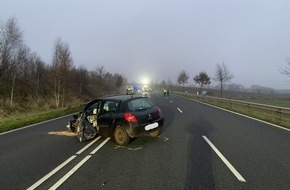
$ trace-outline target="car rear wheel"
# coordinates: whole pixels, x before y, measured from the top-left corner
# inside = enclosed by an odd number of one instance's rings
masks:
[[[153,137],[158,137],[159,136],[161,132],[160,129],[156,129],[158,130],[154,130],[154,131],[149,133],[150,136]]]
[[[118,144],[122,146],[124,146],[128,144],[130,140],[130,138],[124,127],[120,126],[117,126],[114,131],[114,135],[113,135],[116,142]]]

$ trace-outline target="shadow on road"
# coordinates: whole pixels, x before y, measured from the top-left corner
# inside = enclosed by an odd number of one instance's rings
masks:
[[[174,119],[175,114],[173,113],[175,112],[173,112],[171,107],[166,105],[167,106],[163,106],[162,108],[162,112],[165,119],[164,122],[162,129],[162,133],[164,133],[171,125]]]
[[[187,159],[188,159],[187,168],[187,172],[185,186],[185,190],[216,190],[214,179],[212,167],[212,151],[210,147],[203,138],[202,136],[207,136],[207,138],[213,129],[213,128],[210,122],[205,119],[205,117],[201,117],[196,121],[191,122],[191,124],[194,123],[196,124],[193,126],[192,125],[187,127],[188,131],[191,135],[188,146]]]

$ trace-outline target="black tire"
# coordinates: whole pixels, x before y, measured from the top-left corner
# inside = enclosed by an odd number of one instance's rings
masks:
[[[154,137],[158,137],[160,135],[161,131],[160,129],[157,129],[149,133],[150,136],[156,138]]]
[[[130,141],[130,137],[126,131],[124,127],[120,126],[117,126],[114,131],[114,134],[113,134],[115,141],[118,145],[124,146],[128,144]]]

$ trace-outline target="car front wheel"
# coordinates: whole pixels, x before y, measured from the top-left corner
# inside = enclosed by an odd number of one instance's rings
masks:
[[[124,127],[120,126],[117,126],[114,131],[114,135],[113,135],[116,142],[118,144],[122,146],[124,146],[128,144],[130,140],[130,138]]]

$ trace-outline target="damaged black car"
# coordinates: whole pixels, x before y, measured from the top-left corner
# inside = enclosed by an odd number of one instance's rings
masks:
[[[131,138],[135,138],[142,135],[147,135],[152,137],[156,137],[160,135],[164,120],[161,110],[153,104],[153,103],[148,97],[125,95],[121,95],[119,96],[109,96],[93,100],[86,105],[83,111],[78,114],[73,116],[75,118],[69,122],[67,126],[70,131],[77,133],[79,141],[82,142],[86,140],[91,139],[98,135],[105,136],[105,137],[112,136],[116,142],[118,144],[123,146],[128,144]]]

